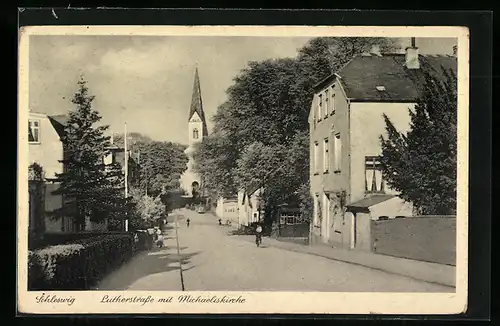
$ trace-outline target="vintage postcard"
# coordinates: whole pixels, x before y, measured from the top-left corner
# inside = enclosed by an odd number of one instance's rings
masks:
[[[321,314],[451,314],[467,310],[469,31],[462,27],[294,26],[33,26],[20,29],[18,133],[18,312],[40,314],[172,313]]]

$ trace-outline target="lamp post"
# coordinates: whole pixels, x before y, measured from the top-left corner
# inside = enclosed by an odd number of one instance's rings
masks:
[[[124,161],[125,171],[125,198],[127,201],[128,197],[128,154],[127,137],[128,139],[127,130],[127,125],[125,121],[124,126],[124,147],[125,153],[124,157],[125,163]],[[125,232],[128,232],[128,216],[127,216],[125,220]],[[125,213],[128,215],[128,211]]]

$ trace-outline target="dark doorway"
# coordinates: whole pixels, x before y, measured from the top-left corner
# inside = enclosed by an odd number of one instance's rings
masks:
[[[195,198],[198,196],[199,192],[199,183],[196,181],[195,180],[192,184],[192,197]]]

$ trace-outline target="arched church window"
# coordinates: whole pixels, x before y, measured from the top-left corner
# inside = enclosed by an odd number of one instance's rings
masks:
[[[194,139],[198,139],[199,137],[199,133],[198,129],[194,129],[193,132],[193,137]]]

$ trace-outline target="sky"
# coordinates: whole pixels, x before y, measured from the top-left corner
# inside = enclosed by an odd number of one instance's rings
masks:
[[[110,132],[122,133],[125,121],[129,132],[139,132],[156,140],[187,143],[187,123],[193,85],[195,67],[198,67],[204,108],[209,132],[213,126],[211,118],[226,98],[226,90],[233,82],[233,78],[252,61],[296,56],[298,50],[311,39],[303,37],[280,37],[158,36],[47,36],[30,36],[29,103],[31,111],[52,115],[65,114],[75,106],[70,101],[77,88],[77,82],[81,73],[87,81],[90,93],[96,96],[92,106],[102,115],[102,123],[110,126]],[[417,38],[417,45],[422,53],[451,54],[455,39]],[[403,47],[409,44],[409,40],[401,39],[400,43]]]

